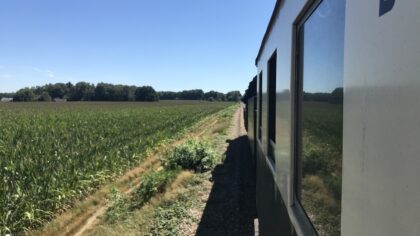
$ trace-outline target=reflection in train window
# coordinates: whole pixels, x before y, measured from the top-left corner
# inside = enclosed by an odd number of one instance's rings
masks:
[[[260,72],[258,79],[259,79],[258,84],[258,105],[259,103],[258,110],[258,138],[261,142],[262,128],[262,80],[263,72]]]
[[[272,56],[268,62],[268,81],[267,85],[268,97],[268,148],[268,154],[269,158],[273,161],[275,160],[275,153],[274,153],[276,138],[275,136],[276,132],[276,81],[277,53],[275,52]]]
[[[345,0],[323,0],[317,6],[298,29],[299,46],[298,71],[298,105],[299,109],[298,116],[299,127],[298,142],[298,192],[300,202],[317,232],[321,235],[340,235],[341,207],[342,157],[343,102],[343,65]]]

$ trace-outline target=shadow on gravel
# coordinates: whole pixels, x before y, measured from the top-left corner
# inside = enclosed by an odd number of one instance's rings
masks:
[[[212,235],[254,235],[254,218],[256,217],[255,194],[255,168],[252,159],[251,153],[247,136],[242,136],[232,140],[226,140],[229,144],[226,153],[226,158],[223,163],[216,166],[212,173],[212,180],[214,184],[210,194],[209,198],[198,227],[196,235],[201,236]]]

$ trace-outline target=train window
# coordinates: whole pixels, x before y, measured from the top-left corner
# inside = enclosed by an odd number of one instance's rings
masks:
[[[297,194],[300,203],[318,234],[323,235],[340,235],[341,207],[342,171],[343,87],[344,31],[345,0],[323,0],[318,3],[298,27],[298,56],[297,60],[298,70],[297,89],[296,93],[297,99],[297,156]]]
[[[259,79],[258,84],[258,120],[258,136],[259,140],[261,140],[262,134],[262,79],[263,81],[262,75],[263,77],[263,72],[260,72],[258,79]]]
[[[277,56],[276,51],[272,56],[268,62],[268,81],[267,85],[268,97],[268,156],[274,161],[275,159],[274,150],[276,139],[275,135],[276,133],[276,78]]]

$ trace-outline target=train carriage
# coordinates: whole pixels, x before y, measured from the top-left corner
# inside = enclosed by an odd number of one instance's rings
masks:
[[[248,135],[256,161],[257,207],[261,235],[420,235],[420,144],[420,0],[375,0],[371,1],[355,0],[278,0],[256,59],[257,75],[252,89],[256,94],[247,100],[247,119]]]

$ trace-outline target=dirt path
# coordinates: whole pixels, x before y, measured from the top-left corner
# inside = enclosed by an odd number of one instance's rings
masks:
[[[231,126],[230,133],[231,137],[236,138],[245,135],[247,133],[244,126],[244,116],[243,118],[244,112],[244,106],[242,103],[241,105],[235,113],[234,115],[232,127]]]
[[[227,140],[228,146],[226,152],[226,158],[223,163],[219,164],[212,173],[212,179],[213,183],[206,204],[196,231],[196,235],[200,236],[205,235],[254,235],[254,219],[256,215],[255,196],[255,170],[250,152],[248,140],[244,126],[243,117],[243,106],[236,111],[230,131],[231,140]]]

